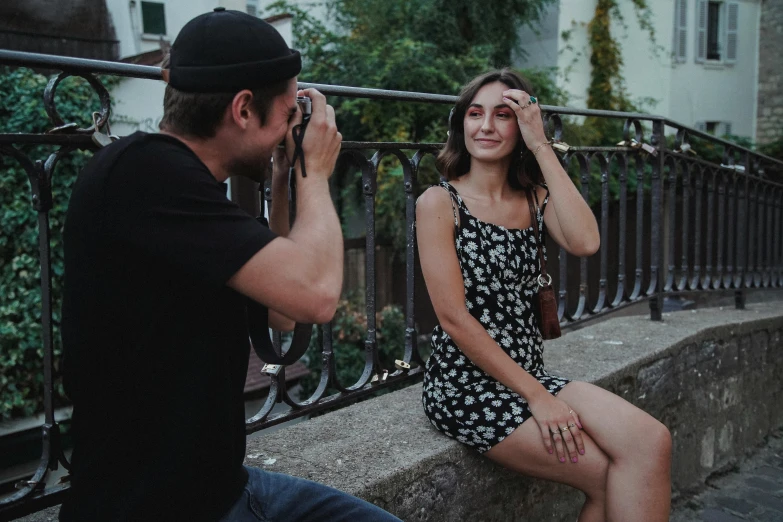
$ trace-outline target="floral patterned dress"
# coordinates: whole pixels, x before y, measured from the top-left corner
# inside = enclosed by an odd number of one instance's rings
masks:
[[[548,375],[543,366],[543,348],[537,320],[532,308],[540,272],[534,229],[511,229],[482,221],[472,216],[454,187],[443,181],[440,186],[449,192],[454,206],[456,250],[464,281],[466,307],[512,360],[534,377],[554,396],[570,381],[563,378]],[[422,397],[425,413],[435,427],[447,435],[483,453],[504,439],[532,415],[526,400],[481,370],[464,354],[439,324],[434,330],[431,339],[432,353],[426,364]],[[543,214],[549,195],[548,190],[537,216],[539,229],[543,231]]]

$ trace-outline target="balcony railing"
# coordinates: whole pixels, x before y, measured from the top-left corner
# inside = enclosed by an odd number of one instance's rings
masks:
[[[733,292],[737,308],[743,308],[747,290],[783,287],[783,174],[783,163],[665,118],[646,114],[574,109],[543,105],[542,110],[553,139],[563,139],[564,127],[583,117],[623,121],[624,139],[618,146],[572,146],[560,156],[563,165],[579,178],[583,197],[594,204],[602,237],[600,251],[589,259],[577,259],[549,244],[550,265],[558,260],[559,315],[564,329],[647,300],[652,320],[661,320],[664,297],[686,293]],[[321,325],[322,374],[319,386],[312,396],[300,403],[286,390],[285,369],[273,377],[266,403],[247,422],[248,433],[346,403],[421,374],[423,361],[416,344],[415,289],[415,202],[422,159],[437,152],[440,143],[346,142],[341,154],[361,170],[366,232],[366,311],[365,368],[355,383],[342,383],[337,377],[330,324]],[[16,160],[29,175],[33,212],[37,212],[41,276],[45,421],[42,427],[43,450],[37,472],[14,493],[0,502],[0,517],[17,516],[61,502],[68,485],[46,485],[47,472],[69,464],[62,447],[54,413],[51,279],[49,214],[58,160],[75,150],[95,150],[92,134],[109,119],[110,96],[94,74],[161,80],[160,68],[0,50],[0,64],[64,71],[51,80],[42,95],[54,129],[44,134],[0,134],[0,155]],[[398,188],[405,193],[406,251],[405,349],[399,358],[412,365],[410,371],[380,367],[376,334],[375,201],[379,165],[386,156],[396,158],[403,171],[403,184]],[[102,104],[96,123],[88,129],[66,124],[57,113],[54,94],[58,84],[66,75],[85,78],[98,94]],[[454,104],[454,96],[300,83],[300,87],[315,87],[327,95],[418,103]],[[719,164],[690,153],[694,139],[723,151]],[[53,151],[48,158],[29,158],[18,146],[31,144],[51,146]],[[310,331],[296,333],[293,343],[309,342]],[[291,406],[287,412],[272,415],[272,408],[281,402]]]

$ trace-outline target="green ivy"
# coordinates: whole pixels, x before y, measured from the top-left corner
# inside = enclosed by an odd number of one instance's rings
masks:
[[[0,418],[4,420],[31,415],[43,409],[43,348],[41,318],[42,313],[37,214],[32,205],[30,184],[26,172],[14,158],[0,155]],[[0,68],[0,114],[3,133],[42,133],[53,127],[44,110],[43,95],[48,79],[25,68]],[[64,156],[57,165],[52,179],[53,207],[49,213],[52,280],[55,368],[57,369],[61,347],[59,331],[63,273],[62,228],[71,188],[78,172],[86,163],[91,155],[80,150]],[[80,78],[67,78],[58,85],[56,101],[58,112],[66,122],[76,122],[81,128],[91,125],[91,110],[98,110],[100,105],[97,96],[87,82]],[[44,161],[56,149],[40,146],[17,146],[33,161]],[[60,403],[64,402],[62,387],[58,380],[55,387],[56,400]]]

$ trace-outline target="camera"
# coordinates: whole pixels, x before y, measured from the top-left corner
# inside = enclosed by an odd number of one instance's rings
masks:
[[[304,117],[309,117],[312,112],[312,103],[310,98],[306,96],[297,96],[296,100],[302,112]]]

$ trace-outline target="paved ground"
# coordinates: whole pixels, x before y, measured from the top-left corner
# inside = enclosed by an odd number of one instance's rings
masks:
[[[766,445],[736,469],[726,474],[708,481],[709,488],[701,494],[676,505],[671,518],[671,522],[741,522],[746,521],[783,522],[783,432],[779,432],[769,438]]]

